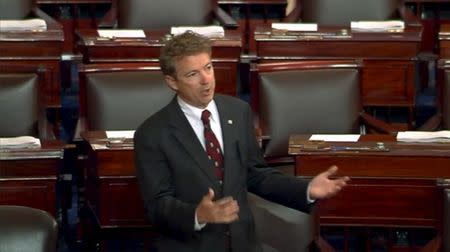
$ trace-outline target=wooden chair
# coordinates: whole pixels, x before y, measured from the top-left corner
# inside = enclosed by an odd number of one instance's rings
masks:
[[[57,238],[58,228],[55,219],[48,213],[44,211],[28,207],[20,206],[0,205],[0,251],[15,252],[56,252],[57,244]]]
[[[41,67],[25,66],[10,64],[0,64],[0,105],[0,118],[2,118],[2,122],[0,125],[0,137],[10,137],[28,135],[38,137],[43,140],[55,139],[55,130],[52,125],[48,121],[46,115],[46,109],[47,105],[44,93],[44,89],[46,69]]]
[[[346,60],[306,61],[275,63],[263,63],[252,66],[252,105],[257,115],[257,129],[263,143],[263,150],[267,161],[271,163],[293,163],[293,157],[288,156],[288,139],[291,134],[311,134],[318,133],[329,134],[333,133],[344,134],[349,133],[364,134],[371,131],[386,133],[394,133],[392,127],[386,123],[378,120],[363,111],[360,89],[360,71],[361,65],[358,61]]]
[[[211,25],[216,22],[227,28],[237,28],[237,22],[218,6],[217,0],[190,0],[188,4],[190,8],[186,8],[186,1],[180,0],[155,0],[151,1],[145,0],[114,0],[111,9],[105,16],[100,26],[105,27],[114,27],[115,21],[118,28],[165,29],[175,26],[192,26]]]

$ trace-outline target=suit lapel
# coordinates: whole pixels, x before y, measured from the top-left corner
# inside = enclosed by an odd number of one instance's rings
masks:
[[[230,195],[234,186],[233,183],[240,180],[238,179],[240,166],[236,167],[233,166],[233,157],[237,157],[232,153],[237,153],[237,148],[238,140],[237,133],[239,129],[235,128],[238,126],[234,123],[237,122],[235,118],[236,111],[232,112],[229,106],[227,106],[220,95],[215,97],[215,101],[219,112],[220,120],[222,131],[224,147],[224,178],[223,191],[225,195]]]
[[[218,184],[213,171],[210,161],[207,157],[203,148],[193,130],[192,127],[179,106],[176,97],[169,103],[169,114],[171,129],[175,138],[177,139],[179,143],[198,165],[205,174],[213,183]]]

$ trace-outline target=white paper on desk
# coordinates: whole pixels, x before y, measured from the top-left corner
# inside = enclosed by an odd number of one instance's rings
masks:
[[[352,21],[351,24],[351,30],[368,31],[378,32],[382,31],[399,30],[403,30],[405,26],[404,21],[396,20],[390,20],[386,21]]]
[[[357,142],[359,139],[360,135],[358,134],[313,134],[309,139],[310,141],[313,140],[319,141],[336,142]]]
[[[221,38],[225,36],[224,28],[221,26],[189,26],[191,27],[185,26],[180,26],[178,27],[172,27],[171,30],[171,34],[176,36],[177,35],[181,34],[187,31],[191,31],[207,37],[213,38],[217,37]]]
[[[272,29],[282,30],[293,31],[317,31],[318,29],[318,25],[315,23],[272,23]]]
[[[31,31],[38,30],[42,31],[47,30],[47,26],[45,20],[36,18],[37,19],[16,20],[0,20],[0,31]]]
[[[439,142],[450,143],[450,131],[446,130],[442,130],[444,131],[436,131],[432,132],[422,131],[408,131],[398,132],[397,135],[397,141],[404,142]]]
[[[146,38],[146,36],[143,30],[139,29],[135,30],[127,30],[123,29],[117,30],[119,29],[98,29],[97,31],[99,36],[101,37],[110,38]]]
[[[106,131],[106,134],[108,139],[113,138],[120,138],[131,139],[135,136],[134,135],[135,130],[121,130],[117,131]]]
[[[31,136],[20,136],[18,137],[0,138],[0,149],[12,149],[31,148],[39,148],[41,147],[41,143],[39,139]]]

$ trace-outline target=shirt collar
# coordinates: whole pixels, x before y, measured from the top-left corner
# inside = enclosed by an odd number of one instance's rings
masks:
[[[211,112],[211,116],[210,120],[215,121],[213,122],[219,123],[219,116],[217,106],[213,98],[206,108],[200,108],[190,105],[179,96],[177,96],[177,101],[181,109],[186,116],[192,117],[201,121],[201,116],[202,112],[206,109],[210,111]]]

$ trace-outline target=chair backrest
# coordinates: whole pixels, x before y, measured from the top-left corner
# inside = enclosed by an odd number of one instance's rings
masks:
[[[249,193],[248,196],[251,209],[254,217],[256,233],[258,236],[262,244],[265,251],[280,251],[278,252],[289,251],[304,252],[308,251],[314,239],[315,230],[314,223],[315,223],[311,215],[303,213],[294,209],[286,207],[276,203],[268,201],[256,195]]]
[[[211,24],[213,19],[213,11],[217,4],[217,1],[207,0],[151,0],[118,0],[118,28],[135,28],[158,29],[169,28],[173,26],[194,26]]]
[[[263,135],[268,135],[270,140],[265,148],[265,156],[286,156],[288,149],[288,139],[291,134],[336,133],[358,133],[359,125],[359,114],[362,110],[360,90],[360,64],[355,61],[304,61],[302,62],[274,63],[260,64],[256,66],[258,86],[259,105],[257,109],[261,131]]]
[[[396,18],[399,18],[398,7],[402,4],[401,0],[338,0],[340,1],[332,0],[301,0],[301,16],[302,22],[311,22],[323,25],[344,25],[349,26],[351,21],[367,21],[369,20],[378,21]]]
[[[55,252],[57,245],[57,238],[58,228],[55,219],[48,213],[44,211],[28,207],[20,206],[16,206],[0,205],[0,252]]]
[[[445,80],[442,84],[442,93],[441,97],[442,103],[442,114],[443,116],[442,121],[442,125],[443,129],[450,129],[450,70],[445,70]]]
[[[2,121],[0,124],[0,137],[9,137],[25,135],[38,136],[38,114],[39,109],[38,80],[38,75],[34,73],[0,73],[0,117]]]
[[[106,66],[102,68],[95,65],[90,65],[81,66],[80,75],[80,117],[86,118],[87,130],[127,130],[136,129],[144,120],[167,104],[172,99],[174,92],[168,88],[164,80],[164,76],[158,67],[137,67],[137,64],[130,64],[125,67],[113,66]]]
[[[1,1],[0,2],[0,20],[3,19],[22,19],[28,16],[31,12],[34,5],[34,0],[3,0]]]

